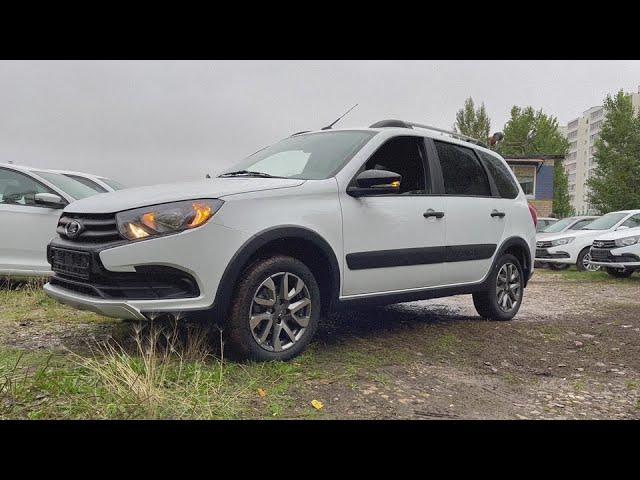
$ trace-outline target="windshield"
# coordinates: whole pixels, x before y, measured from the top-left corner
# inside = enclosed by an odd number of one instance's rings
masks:
[[[100,177],[101,182],[102,181],[113,189],[116,190],[121,190],[127,188],[126,186],[114,180],[108,178],[102,177]]]
[[[608,230],[616,224],[621,220],[629,214],[623,213],[609,213],[595,220],[581,229],[582,230]]]
[[[563,231],[566,227],[570,225],[574,220],[573,218],[566,218],[553,223],[542,230],[542,232],[547,233],[555,233]]]
[[[301,135],[290,137],[257,152],[220,174],[225,176],[238,175],[248,176],[257,175],[311,180],[331,178],[377,133],[366,131],[335,131]]]
[[[51,172],[39,171],[32,171],[37,175],[43,178],[65,192],[72,197],[77,200],[91,196],[99,193],[101,193],[73,179],[61,174]]]

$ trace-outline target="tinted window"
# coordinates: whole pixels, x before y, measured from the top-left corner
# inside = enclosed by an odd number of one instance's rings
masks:
[[[499,159],[491,155],[484,152],[478,151],[478,153],[495,181],[497,188],[501,197],[511,199],[516,198],[519,192],[518,186],[514,180],[509,167]]]
[[[336,174],[376,133],[367,131],[332,131],[319,133],[305,134],[290,137],[257,152],[227,170],[222,174],[244,170],[265,173],[273,176],[304,179],[326,179]]]
[[[484,170],[478,159],[471,149],[448,143],[436,141],[435,143],[440,161],[446,194],[453,195],[491,196],[491,192],[488,179]]]
[[[365,170],[370,170],[374,169],[394,172],[402,176],[399,194],[423,194],[431,192],[431,188],[430,181],[427,182],[424,167],[426,160],[424,152],[424,140],[420,137],[396,137],[389,140],[380,147],[369,159],[365,165]]]
[[[70,174],[64,174],[64,175],[77,181],[85,185],[99,193],[107,192],[107,189],[89,179],[88,178]]]
[[[0,169],[0,203],[4,204],[21,205],[26,205],[35,206],[35,194],[40,193],[55,193],[43,185],[26,175],[12,170],[4,169]]]
[[[634,215],[625,221],[622,225],[627,227],[632,228],[640,227],[640,214],[636,215]]]

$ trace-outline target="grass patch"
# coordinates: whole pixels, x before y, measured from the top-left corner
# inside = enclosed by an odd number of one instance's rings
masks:
[[[636,273],[627,278],[614,278],[604,271],[591,272],[587,271],[566,270],[560,272],[561,277],[565,280],[576,282],[587,282],[610,283],[620,283],[632,285],[640,285],[640,275]]]

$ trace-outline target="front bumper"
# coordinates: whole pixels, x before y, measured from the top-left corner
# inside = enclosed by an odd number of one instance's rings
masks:
[[[607,248],[596,248],[592,247],[590,251],[591,255],[591,259],[590,264],[602,267],[636,269],[640,269],[640,258],[637,254],[638,249],[635,245],[631,247]]]
[[[571,264],[575,262],[571,257],[570,253],[556,248],[551,249],[549,248],[536,248],[535,261],[539,262],[548,263],[566,263]]]
[[[248,237],[245,233],[211,222],[200,228],[172,235],[134,242],[121,242],[105,245],[72,242],[68,240],[54,239],[49,246],[91,254],[92,262],[89,279],[77,279],[58,271],[44,287],[45,292],[53,298],[75,308],[92,311],[109,317],[140,320],[152,318],[158,314],[210,310],[214,305],[214,300],[221,277],[232,257]],[[158,276],[159,271],[181,271],[186,281],[190,280],[193,288],[181,288],[179,276]]]

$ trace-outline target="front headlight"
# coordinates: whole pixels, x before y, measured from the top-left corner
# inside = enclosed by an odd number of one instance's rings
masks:
[[[175,233],[201,226],[207,222],[220,208],[224,202],[218,199],[203,199],[201,200],[191,200],[162,204],[125,211],[117,213],[116,218],[119,232],[127,239],[132,240]]]
[[[575,239],[572,237],[565,237],[567,238],[562,238],[555,240],[552,241],[552,246],[556,246],[565,245],[570,243]]]
[[[615,240],[615,245],[619,247],[622,247],[634,245],[640,242],[640,235],[636,236],[627,237]]]

